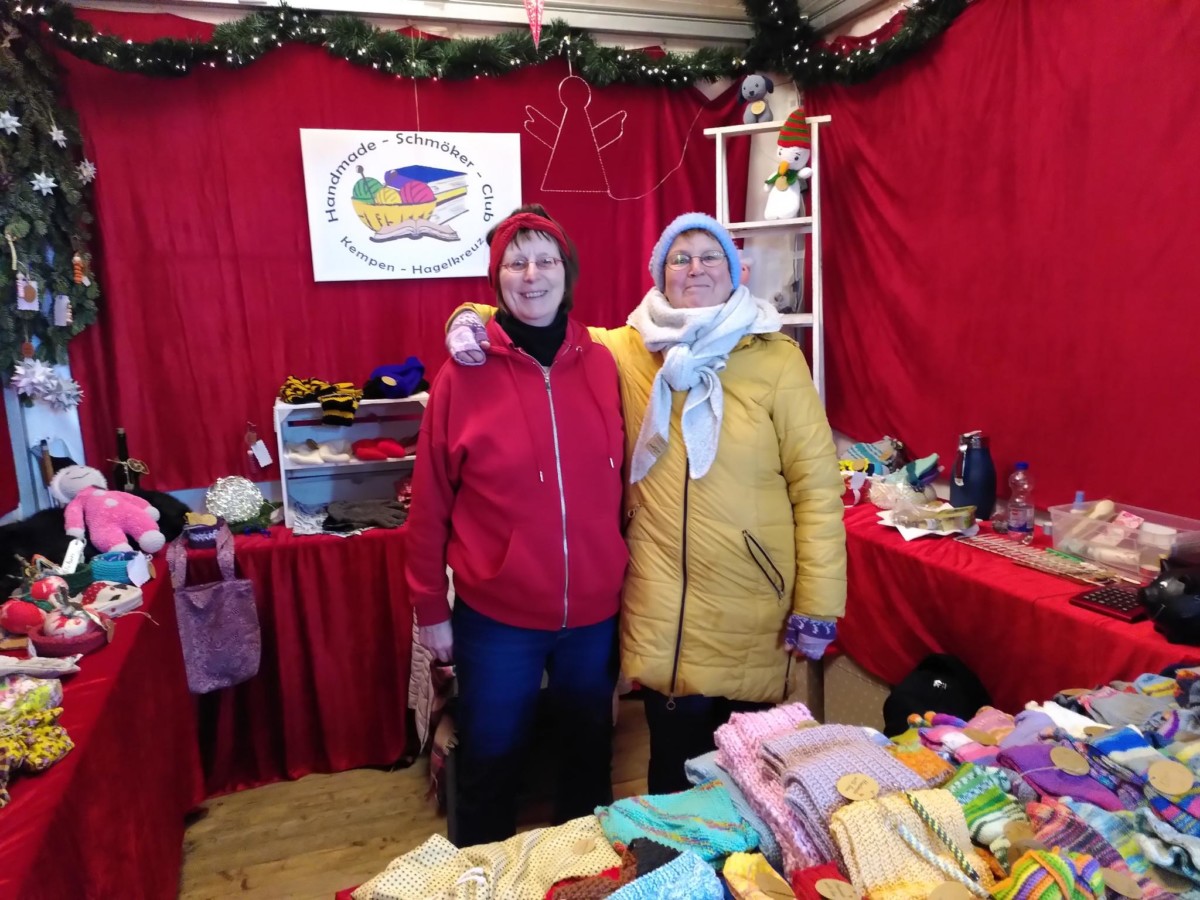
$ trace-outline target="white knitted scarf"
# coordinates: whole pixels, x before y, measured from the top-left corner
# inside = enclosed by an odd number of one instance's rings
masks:
[[[704,477],[715,459],[723,416],[723,390],[718,373],[725,368],[729,354],[745,335],[779,331],[781,321],[778,312],[768,303],[751,295],[745,286],[739,286],[722,306],[674,309],[662,292],[651,288],[626,321],[641,334],[645,346],[652,352],[664,352],[663,364],[654,379],[647,408],[632,457],[630,479],[634,483],[642,479],[668,447],[673,391],[688,391],[681,418],[681,427],[692,479]]]

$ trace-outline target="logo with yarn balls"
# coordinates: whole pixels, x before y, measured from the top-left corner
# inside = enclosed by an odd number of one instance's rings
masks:
[[[353,186],[352,205],[359,219],[373,234],[369,239],[377,243],[403,239],[415,240],[428,237],[444,241],[459,241],[459,236],[449,222],[467,211],[466,196],[467,190],[465,173],[424,166],[409,166],[388,171],[383,181],[365,174],[364,166],[357,166],[359,178]]]

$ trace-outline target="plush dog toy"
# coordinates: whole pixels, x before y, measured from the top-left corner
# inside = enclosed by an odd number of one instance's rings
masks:
[[[740,95],[743,102],[747,104],[743,117],[743,124],[751,124],[774,121],[770,107],[765,98],[768,94],[773,92],[773,82],[769,77],[759,74],[753,74],[746,77],[742,82],[740,88]]]
[[[153,553],[165,546],[165,537],[158,528],[159,511],[145,500],[129,493],[108,490],[107,482],[98,470],[85,466],[68,466],[55,474],[50,486],[51,495],[66,506],[64,520],[66,534],[82,539],[86,536],[100,552],[133,550],[126,536],[134,537],[142,551]]]

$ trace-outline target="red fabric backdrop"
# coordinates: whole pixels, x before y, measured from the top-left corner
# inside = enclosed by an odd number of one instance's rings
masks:
[[[68,97],[79,115],[89,155],[98,165],[96,208],[102,244],[99,271],[106,298],[99,323],[79,339],[73,351],[74,366],[89,398],[82,415],[88,459],[111,458],[116,425],[127,428],[131,453],[150,462],[153,487],[167,490],[205,485],[225,474],[251,474],[242,439],[248,419],[269,435],[270,407],[285,374],[362,381],[374,366],[417,354],[432,371],[443,361],[442,324],[457,303],[490,297],[484,279],[313,283],[299,143],[299,128],[392,129],[418,127],[425,131],[521,132],[522,182],[526,202],[543,202],[565,225],[581,248],[582,279],[575,304],[582,321],[609,326],[620,322],[647,288],[646,257],[661,228],[678,212],[714,209],[714,150],[702,129],[734,120],[738,98],[732,89],[711,103],[696,91],[618,87],[594,89],[590,112],[597,122],[622,109],[628,112],[621,141],[604,151],[616,195],[645,198],[619,201],[597,194],[541,191],[550,150],[522,131],[526,104],[553,112],[566,65],[549,64],[499,79],[417,83],[355,67],[316,48],[289,46],[240,71],[203,70],[180,80],[118,74],[66,57]],[[98,29],[136,39],[170,35],[209,35],[212,27],[171,16],[85,11]],[[745,172],[746,147],[731,168]],[[731,200],[743,204],[744,187]]]
[[[1129,4],[1120,0],[977,0],[933,46],[915,60],[862,86],[809,92],[809,113],[833,115],[832,127],[822,131],[829,405],[834,426],[868,440],[890,432],[922,454],[937,450],[950,465],[958,432],[979,427],[991,434],[998,468],[1005,474],[1016,459],[1031,461],[1038,505],[1069,502],[1075,489],[1200,518],[1200,483],[1183,459],[1200,441],[1195,395],[1200,382],[1200,307],[1195,298],[1200,269],[1193,221],[1200,206],[1200,116],[1200,3]]]
[[[16,458],[10,450],[12,442],[7,417],[4,410],[0,405],[0,516],[6,515],[17,507],[20,501],[19,487],[16,474]]]

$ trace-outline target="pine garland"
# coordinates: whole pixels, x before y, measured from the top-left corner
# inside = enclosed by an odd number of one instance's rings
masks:
[[[352,15],[329,15],[282,6],[216,26],[211,41],[164,38],[149,42],[129,42],[115,35],[100,34],[64,0],[53,0],[35,8],[30,0],[28,6],[15,5],[20,14],[44,20],[60,45],[78,57],[116,70],[163,76],[183,76],[201,66],[242,68],[288,42],[324,47],[330,55],[395,76],[457,80],[500,75],[552,59],[567,58],[581,77],[598,87],[616,83],[684,88],[698,81],[740,77],[756,70],[788,72],[799,86],[859,82],[909,57],[947,28],[968,0],[916,0],[905,14],[903,24],[893,36],[873,47],[845,53],[838,45],[824,44],[792,0],[743,0],[755,35],[745,48],[704,48],[692,54],[600,47],[590,34],[556,19],[543,27],[540,46],[535,47],[528,29],[515,29],[487,38],[442,40],[382,30]]]
[[[58,80],[54,62],[41,46],[36,22],[29,17],[0,16],[0,115],[9,117],[0,120],[0,371],[7,373],[23,357],[22,348],[30,342],[37,342],[35,357],[48,362],[64,362],[67,342],[96,320],[99,289],[93,272],[85,283],[75,281],[75,256],[89,260],[90,192],[88,181],[81,172],[82,144],[74,116],[59,105],[56,95]],[[40,308],[37,312],[17,310],[17,287],[36,283]],[[73,320],[67,326],[54,326],[55,297],[68,296]],[[47,194],[33,187],[39,174],[56,184]],[[60,146],[51,135],[57,128],[65,146]]]

